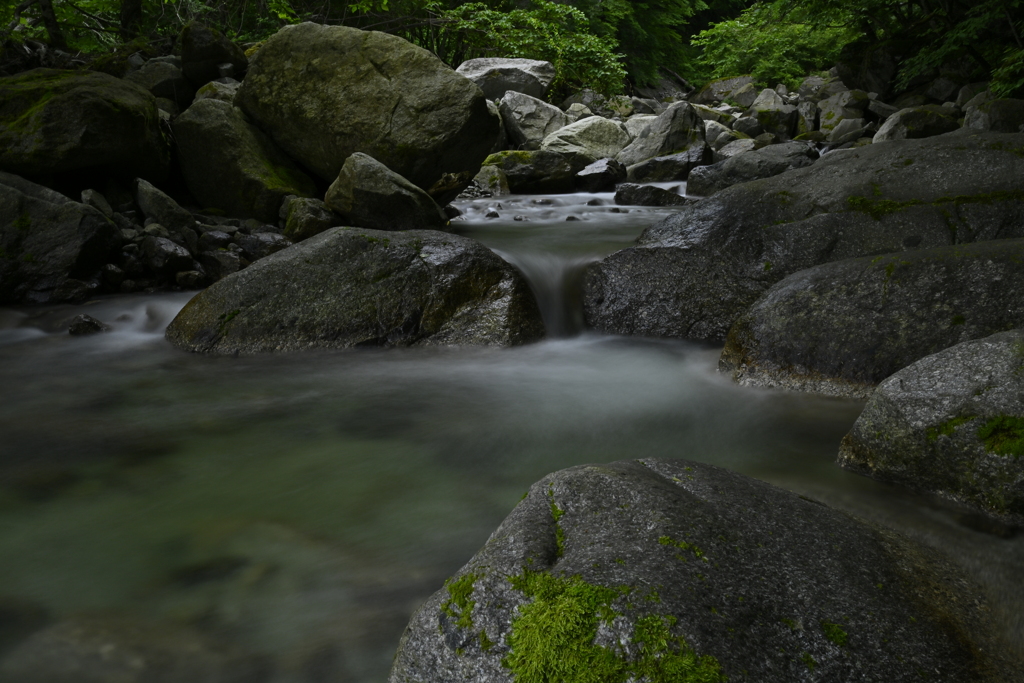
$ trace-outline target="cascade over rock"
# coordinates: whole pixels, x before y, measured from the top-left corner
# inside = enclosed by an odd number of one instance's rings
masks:
[[[453,199],[476,173],[499,134],[500,118],[489,111],[486,99],[478,87],[443,64],[435,55],[396,36],[346,27],[306,23],[285,27],[267,41],[254,56],[235,103],[292,158],[327,182],[333,182],[346,159],[356,152],[366,153],[422,189],[429,191],[441,205]],[[430,190],[446,174],[468,174],[460,188],[436,194]]]

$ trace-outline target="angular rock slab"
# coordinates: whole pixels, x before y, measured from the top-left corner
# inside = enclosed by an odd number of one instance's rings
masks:
[[[992,638],[985,599],[950,563],[892,533],[878,529],[813,501],[717,467],[689,462],[651,459],[574,467],[539,480],[490,538],[484,547],[415,613],[400,644],[389,682],[402,683],[647,680],[653,683],[741,681],[788,683],[795,681],[918,681],[923,670],[939,681],[1020,681],[1016,663],[988,659],[1001,647]]]
[[[61,300],[61,284],[68,278],[80,280],[91,277],[115,255],[120,243],[120,236],[116,226],[95,208],[72,201],[63,195],[14,175],[0,171],[0,303],[42,303]]]
[[[939,494],[1003,519],[1015,525],[1024,525],[1024,331],[1014,330],[959,344],[924,358],[898,372],[879,385],[841,446],[838,461],[843,468],[880,480],[898,483],[918,490]]]
[[[157,181],[166,177],[170,158],[170,145],[161,130],[154,96],[139,85],[99,72],[34,69],[18,75],[0,79],[0,170],[30,177],[98,170],[130,178],[141,177]]]
[[[718,366],[742,384],[807,390],[836,395],[867,396],[879,382],[919,359],[959,343],[1024,325],[1024,239],[1000,240],[916,250],[876,257],[865,257],[824,264],[792,274],[769,289],[731,328]]]
[[[387,232],[354,228],[333,228],[260,260],[222,280],[194,297],[170,324],[165,335],[177,347],[191,351],[246,354],[319,348],[344,348],[360,346],[513,345],[535,341],[544,335],[538,307],[523,277],[497,255],[471,239],[433,231]]]
[[[569,124],[569,120],[560,109],[540,99],[518,92],[507,92],[502,98],[499,108],[509,140],[516,148],[531,150],[539,149],[544,138]]]
[[[468,60],[459,65],[456,72],[472,81],[483,91],[486,98],[490,100],[502,99],[508,92],[519,92],[534,98],[544,98],[556,75],[555,65],[547,61],[517,58],[478,58]]]
[[[491,155],[485,159],[484,166],[496,166],[505,174],[509,188],[514,193],[556,193],[573,192],[575,170],[568,160],[560,153],[544,150],[535,151],[505,151]]]
[[[630,141],[630,136],[621,125],[605,118],[595,116],[579,120],[557,130],[544,138],[540,146],[540,150],[559,153],[569,160],[577,171],[598,160],[617,156]]]
[[[627,167],[655,157],[670,155],[684,151],[695,144],[704,142],[704,122],[690,104],[685,102],[679,102],[673,104],[645,127],[636,138],[627,145],[617,156],[617,160]]]
[[[956,130],[960,125],[957,120],[957,110],[932,104],[923,106],[903,109],[888,117],[873,137],[873,142],[878,143],[897,139],[918,138],[923,138],[950,132]]]
[[[787,275],[818,264],[853,257],[961,242],[1024,237],[1024,192],[1019,179],[1024,176],[1024,135],[1012,135],[962,130],[921,140],[903,140],[830,153],[813,165],[770,178],[735,185],[678,212],[645,230],[634,247],[617,252],[591,267],[585,275],[584,309],[587,325],[609,333],[722,341],[734,321],[769,287]]]
[[[356,151],[366,153],[428,192],[446,174],[468,173],[467,181],[476,173],[499,134],[500,118],[489,111],[486,99],[478,87],[443,64],[435,55],[396,36],[344,27],[305,23],[286,27],[270,38],[254,56],[235,103],[292,158],[325,180],[332,183],[347,158]]]
[[[708,196],[735,184],[778,175],[788,170],[810,166],[817,160],[818,154],[812,145],[799,142],[791,142],[766,147],[734,156],[712,165],[694,168],[688,176],[687,192],[699,196]]]

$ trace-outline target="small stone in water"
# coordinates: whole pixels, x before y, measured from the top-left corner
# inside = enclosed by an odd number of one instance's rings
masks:
[[[601,206],[605,203],[603,201],[597,198],[593,198],[586,203],[588,206]]]
[[[80,336],[93,334],[110,330],[110,327],[98,320],[86,314],[80,314],[71,321],[68,331],[72,336]]]
[[[498,212],[493,208],[488,208],[485,214],[485,217],[491,219],[500,217]]]
[[[622,210],[618,207],[611,207],[609,210],[610,213],[622,213]]]
[[[529,219],[522,215],[515,215],[513,218],[514,221],[528,221]]]
[[[553,204],[552,200],[544,198],[537,199],[531,200],[531,204],[532,203],[536,205],[548,206]]]
[[[565,218],[566,221],[578,221],[581,219],[580,218],[574,215],[570,215]]]

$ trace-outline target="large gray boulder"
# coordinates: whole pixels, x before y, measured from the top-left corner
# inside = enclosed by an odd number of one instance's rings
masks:
[[[754,79],[748,75],[719,79],[708,82],[694,94],[688,98],[692,102],[698,104],[715,104],[730,97],[734,91],[753,84]]]
[[[0,303],[44,303],[77,298],[84,293],[82,286],[67,287],[69,278],[79,284],[95,275],[99,269],[113,258],[120,243],[120,235],[114,224],[95,208],[72,201],[63,195],[14,175],[0,171]]]
[[[844,119],[851,119],[863,118],[870,101],[867,93],[860,90],[847,90],[830,96],[823,100],[818,102],[819,112],[819,128],[823,133],[828,134]]]
[[[347,159],[334,183],[329,187],[324,200],[326,207],[344,217],[347,225],[378,230],[420,230],[441,229],[448,225],[448,218],[428,194],[368,155],[356,153]]]
[[[654,157],[665,156],[685,151],[694,145],[704,143],[704,123],[692,106],[685,102],[678,102],[673,104],[647,125],[634,140],[627,145],[616,157],[619,162],[628,167]]]
[[[818,154],[813,145],[800,142],[790,142],[785,144],[772,145],[731,157],[723,161],[710,165],[697,167],[688,175],[687,190],[689,194],[700,196],[709,196],[735,184],[778,175],[788,170],[810,166],[817,160]]]
[[[957,110],[950,108],[934,105],[924,105],[919,107],[907,108],[900,110],[888,117],[873,137],[873,142],[876,143],[899,139],[918,138],[928,137],[950,132],[960,127],[957,117]]]
[[[388,232],[355,228],[333,228],[264,258],[220,281],[192,299],[170,324],[165,335],[174,345],[189,351],[244,354],[324,348],[460,345],[515,345],[538,340],[543,334],[543,324],[530,288],[520,273],[487,248],[468,238],[432,231]]]
[[[755,117],[763,130],[774,135],[783,140],[791,138],[795,133],[799,116],[797,107],[788,103],[775,91],[771,89],[763,89],[750,107],[748,115]]]
[[[329,183],[334,181],[346,159],[357,151],[368,154],[430,194],[442,205],[454,198],[471,181],[499,134],[500,118],[489,111],[486,99],[478,87],[443,64],[435,55],[396,36],[344,27],[306,23],[284,27],[257,51],[235,101],[260,129],[266,131],[288,155]],[[432,191],[446,173],[465,177],[461,187]]]
[[[961,342],[1024,325],[1024,238],[945,246],[828,263],[792,274],[769,289],[730,329],[718,368],[743,384],[807,390],[834,395],[866,396],[882,380],[919,359]]]
[[[170,145],[160,128],[155,98],[139,85],[99,72],[36,69],[0,80],[0,169],[23,176],[39,178],[72,173],[106,172],[126,177],[142,177],[157,181],[166,177],[170,158]]]
[[[1024,100],[1018,99],[990,99],[967,109],[963,125],[969,128],[1009,133],[1016,132],[1024,132]]]
[[[389,679],[390,683],[509,683],[527,681],[628,681],[716,683],[744,680],[772,683],[824,681],[917,682],[924,670],[936,681],[1019,683],[1022,669],[995,632],[982,591],[948,561],[894,533],[877,528],[806,498],[713,466],[688,461],[647,459],[576,467],[554,473],[537,482],[476,555],[418,610],[403,635]]]
[[[540,99],[519,92],[509,91],[501,99],[499,108],[510,143],[520,149],[534,150],[539,149],[544,138],[569,124],[569,120],[560,109]]]
[[[468,60],[459,65],[456,72],[472,81],[483,91],[486,98],[490,100],[502,99],[508,92],[519,92],[535,98],[544,98],[556,75],[554,64],[546,61],[517,58],[478,58]]]
[[[621,152],[626,145],[630,143],[630,136],[621,125],[606,118],[595,116],[579,120],[553,132],[542,141],[540,149],[561,154],[578,170],[600,159],[614,157]]]
[[[1016,330],[962,343],[926,357],[897,372],[878,386],[849,434],[843,439],[838,461],[844,468],[884,481],[895,482],[922,491],[939,494],[998,517],[1011,524],[1024,526],[1024,331]]]
[[[576,170],[563,155],[553,151],[539,150],[537,151],[504,151],[487,157],[484,166],[495,166],[504,173],[510,190],[514,193],[537,194],[554,194],[574,191],[574,177]]]
[[[1024,192],[1018,179],[1024,176],[1024,157],[1014,152],[1024,147],[1024,136],[964,130],[921,140],[900,140],[830,153],[810,167],[733,186],[682,210],[647,229],[633,248],[614,253],[589,269],[585,277],[584,316],[591,327],[611,333],[674,337],[720,341],[737,318],[770,286],[789,274],[821,263],[871,254],[992,239],[1024,237]]]
[[[203,206],[217,208],[231,216],[256,219],[268,223],[276,223],[282,201],[288,195],[307,197],[317,194],[316,184],[262,132],[250,123],[242,111],[228,102],[208,98],[198,100],[173,122],[173,128],[177,144],[179,164],[190,192]]]
[[[630,182],[651,182],[682,181],[687,180],[694,169],[710,162],[713,154],[710,146],[698,141],[690,146],[687,150],[675,154],[653,158],[628,167],[627,172],[627,177]]]

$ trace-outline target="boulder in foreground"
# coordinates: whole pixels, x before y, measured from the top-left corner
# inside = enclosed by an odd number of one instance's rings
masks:
[[[919,681],[924,670],[936,681],[1020,681],[1019,663],[999,661],[1007,648],[994,638],[986,602],[976,587],[946,561],[895,534],[871,526],[805,498],[711,465],[653,459],[577,467],[553,473],[536,484],[473,558],[414,615],[401,642],[390,677],[390,683],[538,683],[546,681],[685,683],[750,680],[765,683],[804,681]]]
[[[166,336],[174,345],[189,351],[244,354],[322,348],[418,346],[439,345],[515,345],[538,340],[544,332],[537,305],[522,275],[498,256],[472,239],[433,231],[387,232],[354,228],[333,228],[260,260],[243,270],[228,276],[192,299],[167,328]]]
[[[769,289],[730,330],[719,366],[742,384],[807,390],[834,395],[867,396],[881,380],[921,358],[961,342],[1024,325],[1024,238],[922,249],[875,257],[865,257],[824,264],[791,275]]]
[[[1015,524],[1024,526],[1024,331],[1015,330],[965,342],[926,357],[893,375],[875,390],[858,420],[843,441],[838,460],[842,467],[874,478],[945,496]]]

